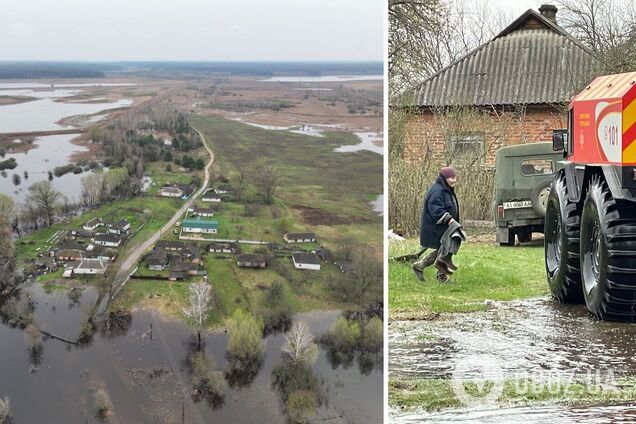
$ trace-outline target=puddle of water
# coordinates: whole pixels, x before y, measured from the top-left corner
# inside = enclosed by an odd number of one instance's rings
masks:
[[[359,144],[353,145],[347,145],[339,147],[334,150],[337,152],[354,152],[366,150],[382,155],[384,154],[384,150],[383,146],[378,146],[373,141],[382,140],[382,133],[366,132],[356,132],[355,135],[361,140]]]
[[[369,202],[374,211],[378,212],[379,216],[384,214],[384,196],[385,195],[381,194],[379,195],[378,195],[377,199],[370,202]]]
[[[391,374],[397,376],[447,378],[459,359],[488,353],[496,358],[506,378],[513,378],[520,373],[537,373],[566,374],[577,368],[583,372],[610,366],[616,374],[636,375],[636,327],[630,324],[600,321],[589,316],[584,307],[573,305],[561,305],[549,299],[533,299],[524,301],[501,303],[493,310],[468,314],[457,314],[445,319],[423,322],[393,322],[389,335],[390,363]]]
[[[23,153],[6,154],[4,159],[15,158],[18,165],[14,170],[7,170],[7,178],[0,176],[0,192],[12,196],[17,203],[25,201],[28,194],[28,187],[37,182],[48,180],[48,171],[60,166],[70,164],[70,156],[75,153],[88,151],[88,148],[71,143],[72,139],[78,135],[64,134],[39,137],[33,142],[39,147]],[[52,183],[56,189],[62,193],[70,200],[79,200],[81,193],[81,178],[89,174],[87,172],[80,174],[69,173],[63,176],[53,178]],[[21,178],[21,184],[17,186],[13,185],[12,174],[18,174]],[[28,172],[29,179],[24,179],[24,171]]]
[[[456,314],[433,321],[392,322],[389,333],[389,368],[392,377],[450,379],[453,371],[461,361],[486,355],[495,359],[504,379],[567,382],[592,376],[619,378],[636,375],[636,327],[632,324],[600,321],[590,316],[584,307],[579,305],[562,305],[548,298],[500,303],[492,310],[467,314]],[[554,417],[572,418],[573,422],[582,417],[607,417],[613,409],[604,406],[599,409],[584,407],[578,409],[556,406],[549,406],[536,412],[537,421],[554,421]],[[453,409],[436,413],[421,412],[396,418],[396,422],[405,423],[425,419],[437,422],[458,421],[467,417],[459,410]],[[474,419],[481,422],[515,422],[525,410],[503,407],[483,416],[474,415]]]
[[[506,424],[519,422],[528,423],[544,423],[555,422],[567,424],[590,423],[618,423],[623,422],[630,423],[636,422],[636,411],[632,405],[618,405],[614,406],[588,406],[584,407],[568,406],[540,406],[508,408],[484,410],[456,410],[434,413],[402,414],[398,411],[391,411],[390,415],[392,424],[412,424],[424,422],[445,423],[470,422],[496,424]]]
[[[292,133],[295,133],[305,135],[317,137],[324,137],[323,130],[318,129],[310,125],[303,125],[298,129],[289,131]]]
[[[375,80],[383,80],[383,75],[351,75],[347,76],[331,75],[326,75],[324,76],[316,76],[312,77],[308,76],[298,76],[272,77],[260,80],[264,82],[343,82],[352,81]]]
[[[28,371],[32,367],[24,332],[0,323],[0,356],[3,364],[0,368],[0,396],[10,398],[15,422],[53,422],[78,422],[97,423],[92,404],[92,390],[102,387],[106,389],[113,402],[116,422],[181,422],[182,407],[187,422],[196,422],[195,415],[199,414],[205,422],[260,423],[286,423],[278,393],[272,388],[271,371],[281,358],[282,334],[273,334],[265,338],[266,349],[263,363],[254,381],[243,388],[226,388],[224,405],[215,410],[204,401],[196,403],[196,413],[184,399],[180,381],[189,382],[187,358],[192,351],[193,332],[184,323],[153,318],[148,310],[133,312],[131,325],[124,334],[110,339],[96,332],[91,343],[81,348],[68,348],[59,341],[45,339],[35,372]],[[322,348],[313,369],[321,381],[328,400],[320,409],[318,421],[343,416],[342,420],[333,420],[329,422],[349,422],[382,423],[382,357],[378,357],[375,369],[362,373],[355,363],[351,366],[333,365]],[[95,293],[89,289],[82,295],[82,305],[71,305],[65,290],[47,294],[37,284],[30,288],[35,302],[37,321],[58,335],[75,335],[82,318],[95,299]],[[205,353],[214,358],[220,370],[226,365],[227,335],[221,332],[204,335]],[[316,336],[325,333],[339,314],[338,310],[301,314],[295,319],[302,319]],[[147,377],[150,369],[161,370],[156,377]],[[179,377],[173,371],[169,356],[173,359]]]

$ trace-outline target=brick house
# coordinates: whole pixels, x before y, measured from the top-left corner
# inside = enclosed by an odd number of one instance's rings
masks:
[[[424,160],[447,164],[461,164],[468,160],[472,164],[494,166],[496,151],[503,146],[552,140],[552,130],[567,127],[567,104],[592,78],[599,64],[593,52],[559,26],[556,19],[557,7],[543,4],[538,12],[529,9],[491,40],[485,43],[421,83],[403,98],[403,105],[417,113],[407,122],[403,158],[411,163]]]

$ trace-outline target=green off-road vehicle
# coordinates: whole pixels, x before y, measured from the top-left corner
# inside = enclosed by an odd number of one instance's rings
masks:
[[[516,235],[520,243],[531,241],[533,232],[544,233],[544,221],[546,206],[553,174],[563,167],[557,162],[564,159],[562,152],[555,152],[551,142],[509,146],[497,150],[496,159],[495,187],[494,200],[494,214],[496,226],[496,240],[503,246],[514,246]]]

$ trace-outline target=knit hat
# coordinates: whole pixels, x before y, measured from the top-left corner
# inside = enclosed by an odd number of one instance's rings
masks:
[[[444,167],[440,168],[439,173],[441,176],[447,179],[447,178],[456,177],[456,172],[454,168],[450,166],[446,166],[448,167]]]

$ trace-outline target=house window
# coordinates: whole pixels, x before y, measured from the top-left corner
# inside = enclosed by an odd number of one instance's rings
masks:
[[[461,162],[482,163],[484,162],[484,148],[485,136],[483,132],[466,132],[449,136],[448,149],[453,163]]]

